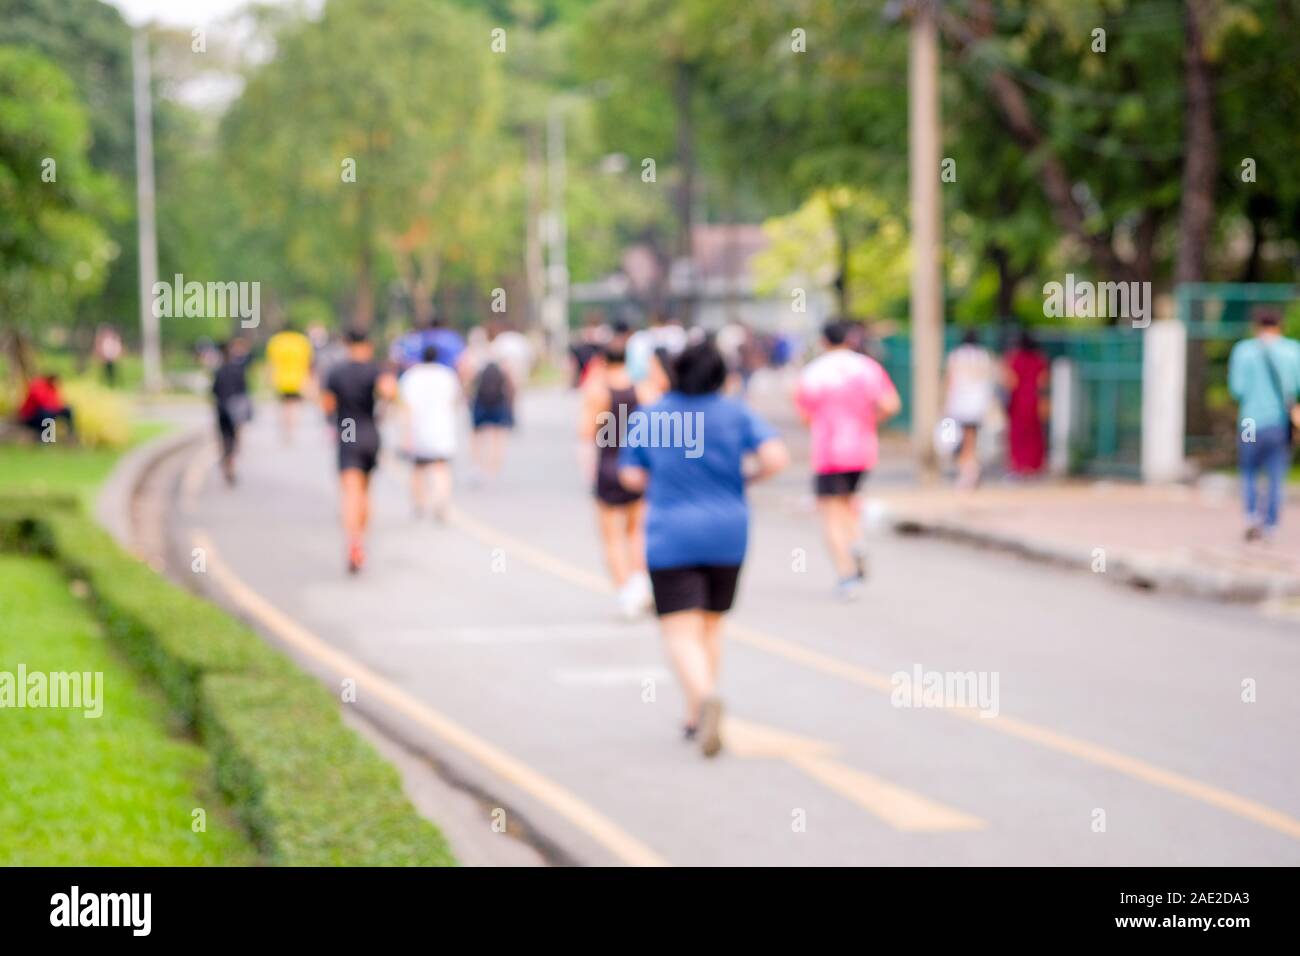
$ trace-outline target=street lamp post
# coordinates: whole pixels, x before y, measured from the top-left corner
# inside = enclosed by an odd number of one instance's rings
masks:
[[[153,290],[158,274],[155,210],[155,195],[149,51],[145,27],[136,27],[133,38],[134,127],[136,154],[140,317],[141,326],[144,385],[149,393],[158,393],[162,386],[159,320],[153,309]]]
[[[562,101],[557,96],[549,103],[547,119],[547,153],[548,207],[544,231],[547,245],[546,294],[542,310],[542,322],[547,331],[553,362],[562,367],[567,356],[569,279],[567,263],[567,227],[565,209],[566,169],[565,120]]]

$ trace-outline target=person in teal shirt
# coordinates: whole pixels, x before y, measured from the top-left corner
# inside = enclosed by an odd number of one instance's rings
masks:
[[[1290,410],[1300,392],[1300,342],[1282,336],[1280,316],[1275,310],[1257,313],[1254,335],[1235,344],[1230,355],[1228,381],[1230,391],[1239,403],[1238,430],[1239,465],[1243,484],[1243,501],[1247,522],[1246,539],[1251,540],[1275,534],[1279,519],[1283,489],[1291,459]],[[1267,492],[1262,515],[1259,507],[1257,483],[1261,470],[1267,478]]]

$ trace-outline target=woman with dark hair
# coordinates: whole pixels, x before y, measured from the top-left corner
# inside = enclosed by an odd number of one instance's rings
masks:
[[[1046,451],[1044,424],[1048,407],[1046,393],[1049,375],[1048,360],[1028,331],[1022,331],[1017,338],[1016,344],[1005,358],[1004,380],[1008,395],[1008,468],[1013,475],[1026,476],[1038,473],[1043,468]]]
[[[590,360],[588,380],[582,385],[582,404],[579,423],[580,454],[584,469],[593,484],[599,529],[607,564],[618,598],[622,615],[630,619],[647,610],[651,601],[651,587],[645,564],[644,503],[641,492],[628,490],[618,480],[620,449],[625,445],[628,418],[639,408],[653,402],[660,393],[648,378],[640,384],[633,383],[626,367],[623,343],[605,345],[599,357]]]
[[[741,402],[719,394],[727,378],[727,365],[716,347],[708,340],[686,347],[673,361],[671,390],[657,403],[632,415],[626,444],[620,455],[619,482],[630,491],[645,491],[647,500],[646,553],[656,610],[670,660],[684,689],[686,700],[685,737],[699,740],[704,756],[713,756],[721,748],[721,704],[717,696],[723,615],[731,608],[747,544],[749,513],[745,493],[747,456],[757,459],[748,480],[767,478],[787,466],[788,452],[773,430]]]

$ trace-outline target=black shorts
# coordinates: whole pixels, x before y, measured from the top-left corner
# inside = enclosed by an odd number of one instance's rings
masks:
[[[653,570],[649,571],[657,614],[661,616],[684,610],[703,610],[720,613],[730,610],[734,601],[741,565],[697,565]]]
[[[855,471],[816,474],[814,482],[816,497],[845,496],[855,494],[866,472],[859,470]]]
[[[338,468],[340,472],[353,469],[361,471],[368,475],[374,470],[378,462],[379,448],[377,443],[369,443],[363,444],[352,442],[343,442],[339,444],[338,457]]]

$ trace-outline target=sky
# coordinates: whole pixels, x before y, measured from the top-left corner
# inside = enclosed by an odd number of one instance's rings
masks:
[[[206,24],[225,16],[246,5],[247,0],[109,0],[110,4],[120,9],[132,25],[154,20],[173,26],[189,25],[194,26]]]
[[[169,27],[209,27],[223,20],[222,29],[238,36],[245,32],[238,22],[226,19],[250,4],[248,0],[103,0],[121,11],[129,23],[136,25],[148,22],[156,22]],[[175,92],[175,97],[193,107],[221,110],[234,98],[242,87],[242,83],[237,76],[216,71],[210,71],[179,86]],[[282,4],[297,3],[301,0],[262,0],[269,3]],[[324,0],[307,0],[308,8],[317,7]]]

